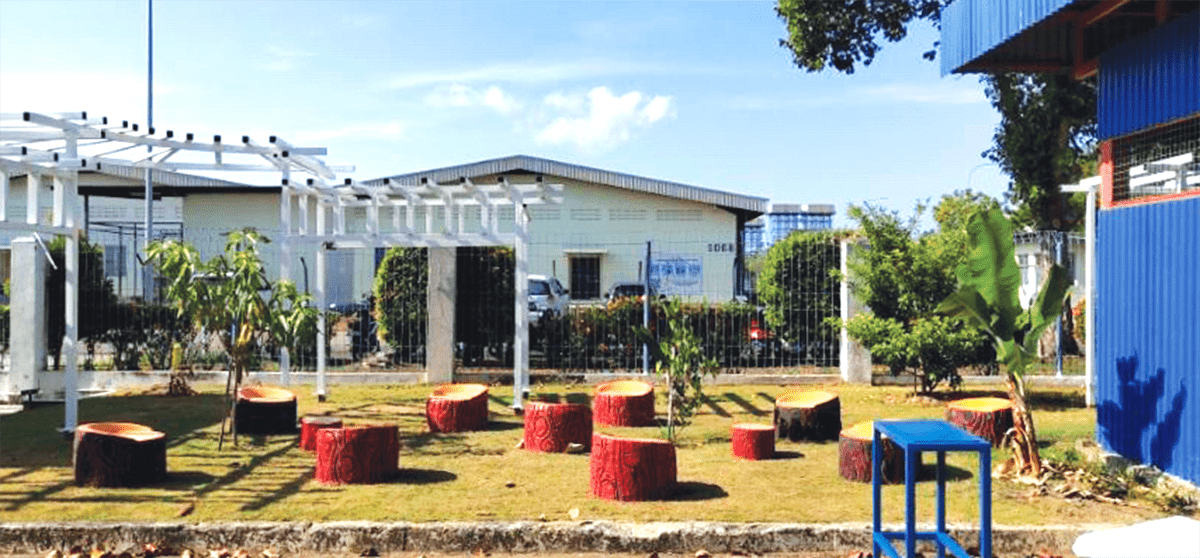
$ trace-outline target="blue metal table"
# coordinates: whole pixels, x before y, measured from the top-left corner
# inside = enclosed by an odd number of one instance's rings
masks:
[[[965,549],[946,532],[945,511],[945,453],[949,451],[977,451],[979,462],[979,489],[980,509],[979,558],[992,558],[991,521],[991,444],[986,441],[942,420],[875,420],[872,446],[873,546],[874,556],[880,557],[885,554],[894,558],[914,558],[916,540],[931,540],[936,543],[939,558],[945,558],[947,548],[959,558],[970,558]],[[905,531],[882,531],[881,489],[883,448],[881,438],[885,436],[899,446],[904,453],[905,465]],[[936,529],[931,532],[916,531],[915,504],[915,487],[921,455],[923,451],[937,451],[936,478]],[[893,546],[891,540],[904,540],[905,553],[902,557]]]

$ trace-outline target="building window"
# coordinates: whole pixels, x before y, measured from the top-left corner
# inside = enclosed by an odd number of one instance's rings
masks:
[[[570,293],[572,298],[584,300],[589,299],[596,299],[600,297],[600,258],[596,256],[576,256],[570,258]]]

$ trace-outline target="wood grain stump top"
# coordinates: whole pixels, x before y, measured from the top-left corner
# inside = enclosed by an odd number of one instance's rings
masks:
[[[392,425],[360,425],[341,428],[327,428],[316,430],[316,464],[314,479],[323,484],[365,484],[386,482],[393,479],[398,473],[399,447],[398,427]]]
[[[558,453],[566,451],[568,444],[575,443],[589,448],[592,442],[593,426],[592,410],[586,405],[566,403],[532,402],[525,407],[524,416],[524,448],[529,451]]]
[[[677,468],[675,447],[666,440],[619,438],[596,433],[593,437],[590,461],[590,494],[598,498],[623,501],[639,501],[664,499],[670,496],[677,483]]]
[[[860,482],[871,482],[872,476],[873,421],[864,421],[842,430],[839,437],[839,472],[843,478]],[[902,450],[893,442],[884,438],[884,452],[882,462],[883,484],[898,484],[904,482],[904,455]]]
[[[297,399],[294,393],[286,389],[264,386],[247,386],[239,389],[235,423],[237,432],[243,434],[266,435],[295,433],[297,429]]]
[[[299,444],[301,448],[306,451],[316,451],[316,432],[321,429],[328,428],[340,428],[344,425],[341,418],[329,416],[306,416],[301,419],[301,432]]]
[[[774,419],[777,439],[787,439],[794,442],[805,440],[812,441],[827,441],[837,440],[842,426],[840,414],[840,400],[836,394],[819,390],[788,391],[778,397],[775,402]]]
[[[427,423],[431,432],[461,432],[481,430],[486,428],[488,421],[488,386],[481,384],[446,384],[435,389],[428,398],[426,404],[426,413]]]
[[[751,460],[762,460],[774,458],[775,450],[775,429],[773,425],[746,423],[739,423],[731,426],[731,440],[732,452],[735,457]]]
[[[74,479],[77,486],[115,487],[137,487],[163,480],[166,476],[166,453],[165,434],[140,424],[123,422],[84,423],[77,427],[74,434],[73,455]]]
[[[1012,402],[1007,399],[992,397],[965,398],[947,403],[946,416],[947,421],[991,442],[993,446],[999,446],[1008,430],[1014,426]]]
[[[654,394],[652,384],[638,380],[617,380],[597,385],[593,401],[595,422],[603,425],[640,427],[655,425]]]

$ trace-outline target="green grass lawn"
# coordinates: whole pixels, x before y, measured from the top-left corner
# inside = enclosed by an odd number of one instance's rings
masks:
[[[350,520],[401,521],[570,519],[569,511],[577,508],[579,520],[785,522],[868,522],[871,511],[870,485],[843,480],[837,472],[838,443],[777,443],[779,459],[757,462],[738,460],[730,455],[730,425],[740,421],[771,423],[774,398],[790,387],[772,385],[708,387],[710,399],[692,425],[682,431],[678,452],[680,490],[671,501],[617,503],[588,497],[589,461],[588,455],[538,454],[516,448],[523,435],[522,418],[510,412],[511,387],[492,386],[489,430],[465,434],[428,434],[423,412],[430,386],[332,386],[327,402],[318,402],[310,385],[296,387],[300,414],[333,414],[350,423],[398,424],[401,434],[400,477],[378,485],[324,486],[313,481],[314,456],[297,448],[297,436],[241,437],[239,446],[217,450],[223,386],[201,385],[199,396],[181,398],[136,394],[81,400],[80,421],[138,421],[168,434],[168,481],[139,490],[74,487],[70,443],[55,430],[62,424],[62,406],[41,407],[0,419],[0,521],[76,520],[174,521],[184,506],[195,503],[187,521],[301,520],[312,521]],[[1149,506],[1123,506],[1028,495],[1029,487],[999,480],[994,485],[994,522],[1001,525],[1116,523],[1162,515]],[[1079,438],[1093,438],[1095,411],[1084,408],[1081,390],[1034,390],[1033,407],[1045,457],[1063,456]],[[832,384],[822,387],[840,394],[843,425],[876,418],[942,418],[944,402],[937,398],[913,397],[909,388]],[[978,519],[976,459],[965,454],[951,454],[947,501],[950,522],[972,523]],[[591,386],[554,384],[534,386],[536,394],[556,394],[566,400],[587,399]],[[885,487],[885,521],[902,522],[903,496],[901,487]],[[918,485],[921,517],[933,520],[933,482]],[[634,437],[660,437],[659,428],[597,428],[602,432]],[[984,392],[959,392],[938,397],[975,396]],[[995,450],[994,463],[1007,458],[1005,450]],[[660,392],[659,411],[666,405]]]

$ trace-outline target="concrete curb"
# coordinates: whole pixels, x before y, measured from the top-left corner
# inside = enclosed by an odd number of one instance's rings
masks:
[[[357,552],[372,546],[381,552],[421,551],[428,552],[469,552],[482,549],[491,552],[595,552],[608,553],[693,552],[699,549],[723,553],[738,551],[751,554],[787,552],[870,550],[870,524],[719,523],[715,522],[641,523],[598,521],[556,522],[434,522],[428,523],[347,521],[341,522],[102,523],[96,522],[0,523],[0,553],[37,553],[95,543],[114,549],[134,548],[149,542],[180,548],[273,548],[287,552]],[[1071,526],[993,527],[993,550],[998,554],[1028,554],[1045,548],[1059,554],[1069,549],[1080,534],[1109,526]],[[977,543],[978,531],[968,526],[950,527],[958,541],[968,547]],[[887,525],[884,529],[901,530],[901,525]],[[932,526],[921,525],[920,530],[932,530]]]

